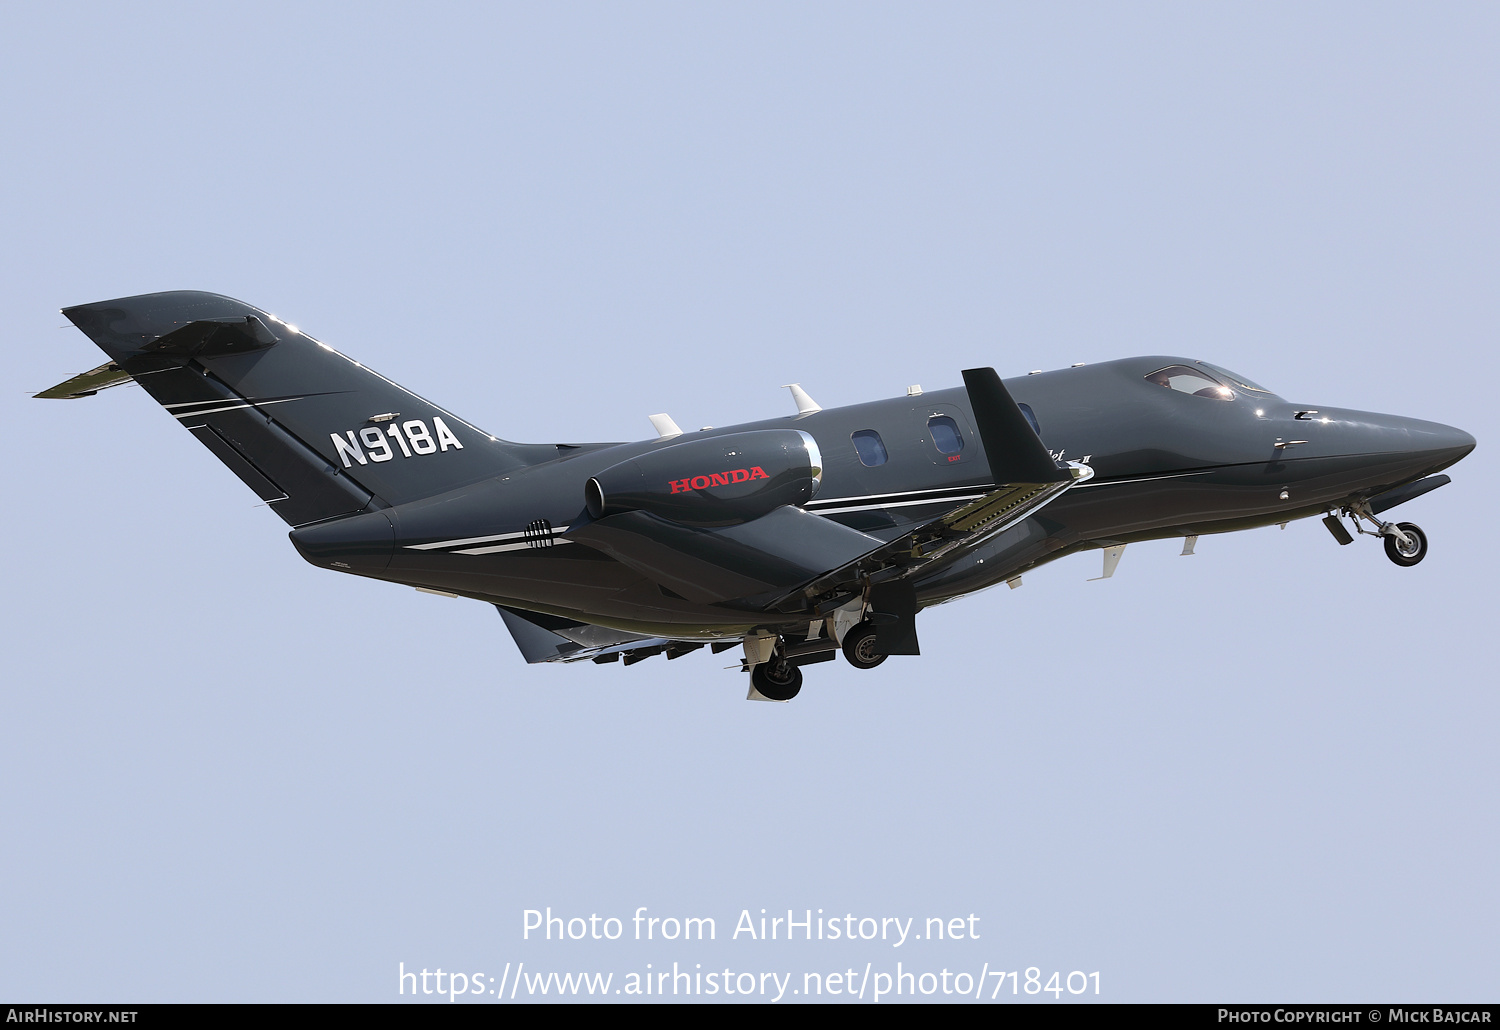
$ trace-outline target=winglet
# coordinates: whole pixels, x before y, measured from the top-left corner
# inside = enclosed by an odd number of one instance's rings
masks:
[[[1074,478],[1071,470],[1059,467],[1040,440],[993,368],[966,369],[962,373],[977,427],[995,483],[1054,483]]]

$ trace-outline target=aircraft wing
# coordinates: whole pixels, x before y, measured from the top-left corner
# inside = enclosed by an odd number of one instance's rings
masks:
[[[953,509],[893,540],[878,538],[792,506],[782,506],[761,517],[735,525],[710,527],[688,526],[642,511],[627,511],[578,526],[567,533],[568,538],[603,551],[683,599],[751,611],[801,612],[836,607],[874,584],[908,579],[919,571],[953,560],[1034,512],[1086,476],[1086,470],[1057,465],[991,368],[963,372],[977,426],[994,481],[984,496]]]
[[[811,601],[823,595],[854,591],[861,583],[888,583],[906,579],[954,560],[1031,515],[1089,474],[1079,468],[1068,468],[1066,480],[1044,483],[1001,483],[980,498],[956,508],[853,561],[833,569],[768,606],[783,610],[797,610],[798,595]]]

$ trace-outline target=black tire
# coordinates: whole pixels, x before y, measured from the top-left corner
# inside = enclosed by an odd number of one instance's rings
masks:
[[[888,656],[876,650],[876,627],[867,621],[850,629],[845,635],[842,646],[843,653],[850,664],[859,669],[871,669],[881,664]]]
[[[803,676],[800,668],[789,664],[780,658],[753,667],[751,674],[752,684],[761,695],[773,701],[789,701],[797,696],[802,686]]]
[[[1390,560],[1399,566],[1408,567],[1418,564],[1427,555],[1428,545],[1424,532],[1415,524],[1407,523],[1399,523],[1398,528],[1407,535],[1412,543],[1404,549],[1397,538],[1390,536],[1384,538],[1385,551]]]

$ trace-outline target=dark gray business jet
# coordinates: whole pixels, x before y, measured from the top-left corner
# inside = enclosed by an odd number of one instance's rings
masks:
[[[1078,550],[1103,549],[1103,576],[1110,576],[1128,543],[1179,536],[1190,554],[1198,537],[1319,515],[1340,545],[1359,533],[1380,538],[1391,561],[1409,567],[1425,558],[1428,538],[1415,524],[1383,521],[1380,514],[1451,481],[1439,473],[1475,448],[1473,436],[1446,425],[1390,415],[1291,404],[1251,380],[1199,359],[1149,355],[1003,380],[990,368],[965,370],[961,387],[823,411],[795,385],[796,415],[686,434],[665,415],[651,416],[659,437],[645,442],[524,444],[499,439],[382,377],[257,307],[207,292],[167,292],[76,306],[63,311],[111,360],[37,396],[68,399],[134,380],[293,527],[289,537],[305,559],[317,566],[494,604],[528,662],[674,659],[702,647],[741,648],[753,698],[787,701],[800,691],[803,666],[843,656],[857,668],[872,669],[891,655],[918,655],[916,616],[923,608],[1003,582]]]

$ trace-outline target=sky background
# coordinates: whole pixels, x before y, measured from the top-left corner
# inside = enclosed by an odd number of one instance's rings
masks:
[[[1494,473],[1500,146],[1500,9],[1492,4],[7,4],[0,8],[0,432],[8,545],[0,559],[0,1001],[397,1001],[398,969],[642,972],[671,966],[777,972],[993,970],[1095,971],[1109,1001],[1496,1001],[1500,962],[1500,761],[1496,752]],[[646,414],[667,410],[683,427],[724,426],[794,410],[781,384],[798,380],[824,407],[959,385],[961,368],[992,364],[1004,376],[1144,353],[1185,353],[1236,369],[1296,402],[1396,413],[1460,425],[1480,441],[1448,486],[1399,510],[1431,538],[1427,561],[1401,570],[1368,537],[1341,549],[1316,521],[1201,540],[1191,559],[1172,541],[1132,545],[1108,582],[1091,552],[921,615],[921,658],[893,658],[873,673],[822,663],[792,705],[751,704],[726,655],[609,666],[526,667],[492,608],[313,569],[285,541],[286,526],[136,387],[73,403],[28,396],[104,359],[57,311],[67,305],[172,288],[217,291],[262,307],[498,435],[531,442],[649,437]],[[979,941],[731,941],[738,915],[761,910],[880,917],[978,916]],[[548,907],[565,916],[713,916],[715,942],[523,942],[522,911]]]

